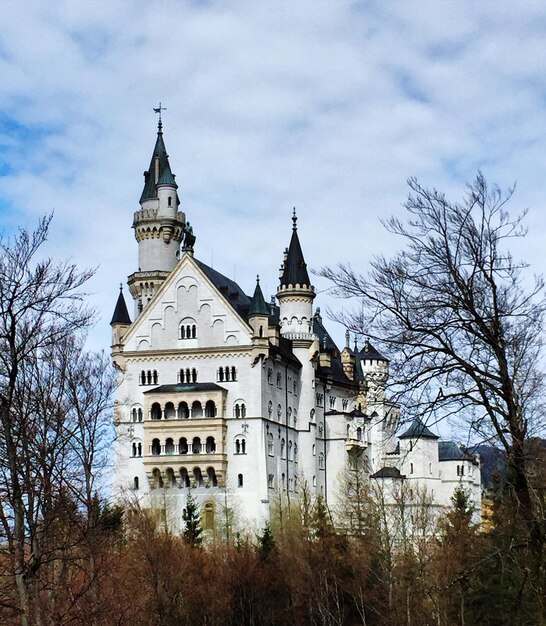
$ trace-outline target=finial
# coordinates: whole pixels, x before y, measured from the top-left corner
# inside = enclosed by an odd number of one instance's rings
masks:
[[[120,281],[120,292],[124,291],[123,290],[123,285]]]
[[[257,274],[256,279],[257,284],[259,284],[260,280],[259,274]]]
[[[161,112],[167,108],[163,107],[162,106],[160,101],[159,103],[159,107],[155,108],[154,106],[153,111],[159,115],[158,126],[158,133],[162,133],[162,123]]]
[[[296,210],[294,206],[293,209],[293,214],[292,218],[293,224],[293,230],[297,230],[297,221]]]
[[[358,351],[358,349],[357,336],[355,332],[354,339],[354,352],[357,353]]]
[[[346,342],[346,347],[349,348],[350,344],[350,333],[348,329],[347,329],[345,334]]]

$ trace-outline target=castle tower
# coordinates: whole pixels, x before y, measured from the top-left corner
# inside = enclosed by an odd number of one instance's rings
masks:
[[[148,170],[144,172],[145,181],[140,200],[140,209],[134,213],[133,227],[138,245],[138,271],[129,276],[128,282],[131,294],[135,302],[135,315],[139,314],[142,309],[151,299],[159,286],[173,269],[179,260],[181,240],[184,234],[185,214],[178,210],[180,203],[177,191],[178,186],[171,170],[163,138],[161,117],[160,116],[156,142]]]
[[[122,287],[120,284],[120,291],[114,312],[110,323],[112,330],[112,357],[115,365],[123,369],[123,363],[121,359],[121,355],[123,351],[123,337],[132,323],[129,315],[123,293]]]
[[[280,284],[276,295],[280,304],[280,334],[293,340],[303,339],[312,341],[312,306],[315,295],[315,291],[310,281],[297,232],[297,218],[295,208],[292,219],[293,227],[291,240],[281,270]]]

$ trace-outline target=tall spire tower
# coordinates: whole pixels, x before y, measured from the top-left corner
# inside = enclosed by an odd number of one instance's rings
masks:
[[[277,295],[280,305],[281,334],[292,339],[301,338],[312,339],[312,304],[315,297],[315,291],[310,281],[298,236],[296,211],[294,207],[292,220],[293,224],[291,240],[281,269],[280,282]]]
[[[176,265],[180,255],[180,244],[185,224],[185,214],[178,210],[180,203],[177,191],[178,186],[172,173],[163,137],[161,114],[162,109],[161,105],[155,111],[159,116],[157,137],[149,168],[144,173],[144,186],[140,199],[140,209],[134,213],[133,227],[138,245],[138,271],[129,276],[128,282],[131,294],[135,302],[135,315],[138,315]]]

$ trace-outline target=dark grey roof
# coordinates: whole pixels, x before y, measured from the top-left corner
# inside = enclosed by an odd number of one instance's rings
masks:
[[[259,282],[259,278],[257,278],[255,290],[252,298],[250,304],[250,308],[248,314],[249,317],[254,316],[269,316],[269,309],[265,301]]]
[[[369,340],[366,340],[364,345],[362,349],[358,353],[359,358],[364,359],[370,359],[388,362],[390,361],[385,357],[371,344]]]
[[[441,441],[438,443],[439,447],[439,461],[464,460],[475,462],[475,458],[470,454],[463,449],[456,443],[451,441]]]
[[[288,339],[281,336],[279,339],[279,346],[270,345],[270,352],[273,357],[277,355],[288,362],[297,369],[301,369],[302,365],[298,358],[294,354],[292,348],[292,342]]]
[[[333,380],[340,384],[353,386],[354,383],[348,378],[344,371],[339,350],[337,346],[322,323],[322,319],[319,314],[315,314],[313,318],[313,331],[319,340],[320,350],[329,352],[331,356],[331,366],[328,368],[320,366],[317,369],[317,376],[331,376]]]
[[[392,467],[385,466],[375,473],[370,476],[370,478],[384,478],[403,479],[407,477],[400,473],[399,469]]]
[[[158,386],[143,393],[146,394],[169,393],[194,392],[219,391],[227,391],[225,388],[220,386],[215,383],[190,383],[186,384],[169,384]]]
[[[149,168],[144,174],[145,180],[144,186],[139,203],[149,199],[157,198],[157,189],[155,181],[155,162],[157,157],[159,160],[158,184],[168,184],[177,188],[174,176],[171,171],[163,138],[161,124],[158,128],[158,132],[156,141]]]
[[[196,263],[204,272],[211,281],[224,296],[240,316],[246,320],[249,312],[251,300],[244,292],[238,284],[195,258]]]
[[[116,305],[112,318],[110,325],[117,324],[131,324],[131,320],[128,311],[123,294],[121,287],[120,291]]]
[[[294,224],[290,243],[287,256],[284,265],[283,273],[280,280],[280,284],[284,286],[293,285],[297,284],[302,285],[311,286],[303,254],[297,232],[296,221],[296,217],[293,216]]]
[[[440,438],[432,432],[418,417],[412,423],[408,429],[401,435],[399,435],[399,439],[413,438],[428,439],[434,439],[436,440]]]

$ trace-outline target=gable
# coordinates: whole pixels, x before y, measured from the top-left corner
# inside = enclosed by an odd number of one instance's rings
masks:
[[[234,307],[216,286],[198,263],[190,255],[185,255],[140,315],[133,323],[125,338],[125,351],[137,351],[179,349],[197,349],[227,346],[251,345],[252,330]]]

